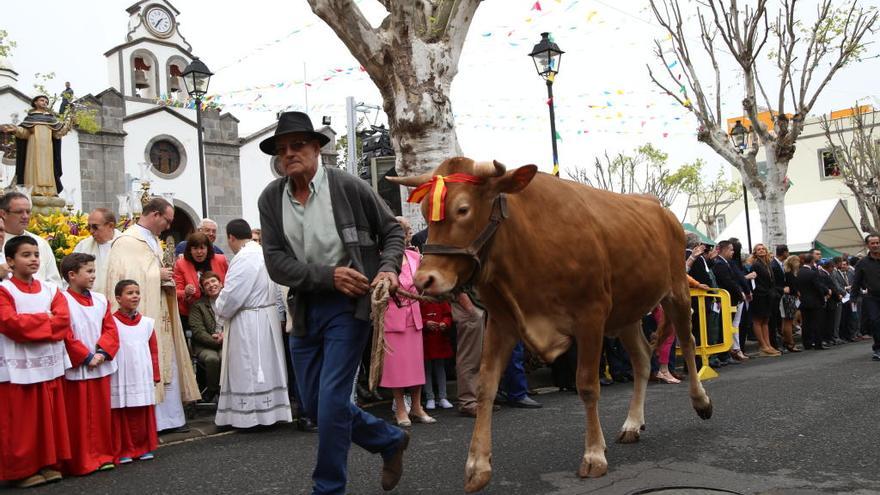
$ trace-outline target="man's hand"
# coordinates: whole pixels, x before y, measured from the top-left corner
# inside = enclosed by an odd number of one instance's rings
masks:
[[[711,287],[706,284],[700,284],[696,287],[702,290],[711,290]]]
[[[354,269],[346,267],[336,267],[334,270],[334,287],[343,294],[349,297],[359,297],[364,295],[368,292],[370,288],[367,277]]]
[[[392,272],[379,272],[375,278],[370,286],[375,288],[381,280],[387,280],[390,282],[389,291],[390,294],[395,294],[399,287],[399,282],[397,274]]]
[[[751,272],[747,274],[743,277],[747,280],[752,280],[756,278],[757,277],[757,273],[755,272]]]
[[[89,367],[92,368],[96,367],[103,363],[105,360],[104,355],[96,352],[88,364]]]
[[[164,267],[160,269],[161,273],[160,272],[160,277],[162,281],[167,281],[172,280],[173,276],[173,270],[169,268],[164,268]]]
[[[217,343],[222,343],[223,341],[223,334],[221,333],[214,333],[216,334],[212,334],[212,336],[213,340]]]

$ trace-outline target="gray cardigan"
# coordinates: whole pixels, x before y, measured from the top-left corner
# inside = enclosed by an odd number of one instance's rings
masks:
[[[372,281],[378,272],[390,272],[399,273],[404,249],[404,237],[402,229],[384,201],[362,180],[339,169],[326,168],[334,217],[337,230],[351,261],[351,266]],[[261,194],[258,201],[262,233],[262,246],[268,273],[274,282],[290,288],[287,302],[294,317],[293,336],[306,336],[306,296],[335,292],[333,272],[336,267],[302,262],[297,259],[284,234],[282,202],[285,198],[286,178],[279,178],[270,183]],[[369,322],[370,310],[369,294],[353,300],[354,317]]]

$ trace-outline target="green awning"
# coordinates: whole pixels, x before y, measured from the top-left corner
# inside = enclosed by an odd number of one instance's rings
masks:
[[[827,246],[818,241],[814,241],[814,249],[819,249],[823,258],[832,258],[838,256],[842,256],[843,253],[837,250]]]
[[[693,233],[697,235],[702,243],[715,246],[713,245],[717,244],[710,238],[705,234],[697,229],[693,224],[689,223],[683,223],[682,226],[686,232]]]

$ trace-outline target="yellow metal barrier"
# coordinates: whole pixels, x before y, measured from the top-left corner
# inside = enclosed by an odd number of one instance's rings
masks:
[[[690,289],[690,296],[697,299],[700,343],[696,347],[696,355],[702,357],[703,366],[698,372],[698,376],[701,381],[717,377],[718,373],[708,365],[710,355],[729,351],[733,341],[733,334],[739,331],[732,326],[731,314],[736,311],[736,307],[731,306],[729,293],[722,289],[712,289],[708,290],[696,289]],[[722,331],[722,343],[708,345],[707,328],[707,300],[712,300],[708,304],[720,303],[719,317]],[[680,346],[676,352],[681,355]]]

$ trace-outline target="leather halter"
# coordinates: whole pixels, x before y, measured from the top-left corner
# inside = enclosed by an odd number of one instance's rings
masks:
[[[474,266],[466,283],[459,285],[465,288],[472,286],[481,271],[485,255],[485,248],[496,232],[500,224],[508,215],[506,197],[504,193],[500,193],[494,200],[488,224],[472,243],[467,248],[436,244],[427,244],[423,246],[423,255],[440,255],[463,256],[469,258],[474,262]]]

